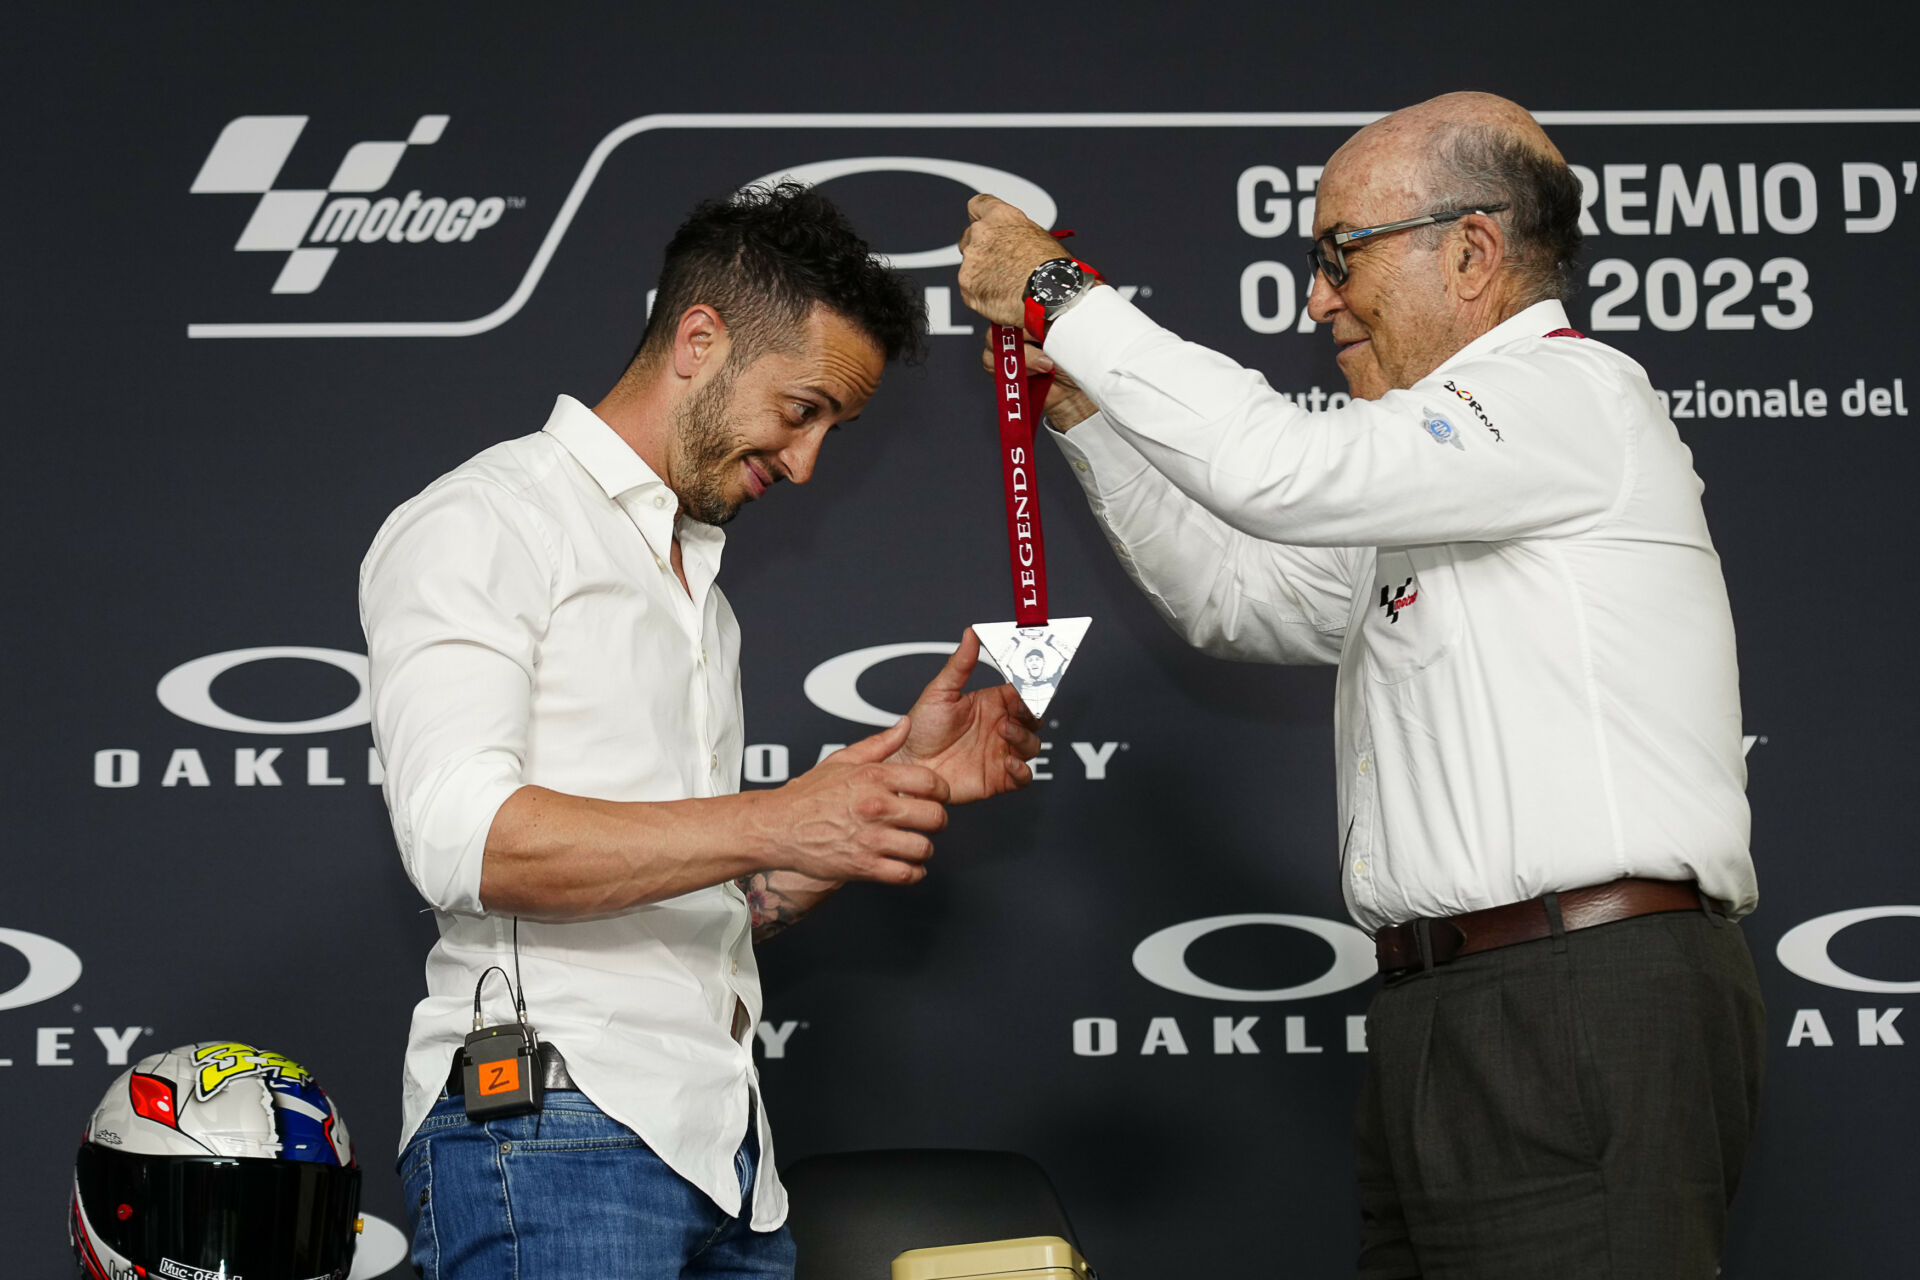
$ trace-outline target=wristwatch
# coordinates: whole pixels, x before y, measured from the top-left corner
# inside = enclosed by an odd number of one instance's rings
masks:
[[[1026,327],[1037,342],[1043,342],[1049,325],[1060,315],[1078,303],[1101,279],[1099,273],[1072,257],[1064,256],[1041,263],[1030,275],[1024,295]]]

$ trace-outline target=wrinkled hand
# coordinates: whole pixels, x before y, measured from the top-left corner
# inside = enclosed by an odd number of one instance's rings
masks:
[[[1026,368],[1029,374],[1051,373],[1054,377],[1041,411],[1056,429],[1064,432],[1099,411],[1099,406],[1037,345],[1028,340],[1024,345]],[[994,331],[990,328],[983,343],[981,362],[989,374],[999,377],[999,357],[994,346]]]
[[[811,769],[778,789],[763,793],[768,799],[762,821],[772,826],[764,833],[779,853],[778,866],[819,882],[865,880],[907,885],[923,879],[934,847],[926,834],[944,829],[949,786],[936,770],[896,758],[915,727],[907,717],[887,730],[837,751]]]
[[[1033,778],[1027,763],[1041,748],[1035,731],[1039,725],[1011,686],[1004,684],[967,692],[963,687],[977,664],[981,643],[970,627],[940,673],[930,682],[907,715],[912,728],[893,760],[930,768],[948,784],[950,804],[964,804],[1026,786]]]
[[[1066,255],[1060,242],[1016,207],[992,195],[978,194],[968,202],[969,225],[958,240],[963,257],[958,281],[963,301],[976,312],[996,324],[1025,327],[1024,301],[1027,282],[1034,269],[1042,263]]]

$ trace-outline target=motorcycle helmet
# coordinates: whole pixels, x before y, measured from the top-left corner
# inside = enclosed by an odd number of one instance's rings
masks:
[[[347,1280],[356,1241],[361,1177],[345,1122],[308,1071],[282,1055],[234,1042],[202,1042],[146,1057],[114,1082],[91,1118],[78,1153],[69,1216],[70,1239],[84,1275],[94,1280],[164,1277],[170,1280]]]

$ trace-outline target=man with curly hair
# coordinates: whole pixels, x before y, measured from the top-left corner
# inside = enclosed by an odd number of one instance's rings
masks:
[[[361,567],[361,615],[369,646],[374,724],[401,859],[440,925],[407,1051],[401,1172],[412,1222],[412,1261],[427,1278],[790,1276],[794,1255],[751,1050],[762,1002],[752,942],[785,927],[851,879],[906,886],[921,880],[947,808],[1026,785],[1039,741],[1012,688],[962,689],[979,651],[970,633],[904,719],[776,789],[740,793],[743,742],[737,621],[715,582],[727,523],[747,504],[811,477],[826,434],[867,406],[888,362],[919,350],[920,302],[817,191],[786,183],[699,206],[670,242],[651,319],[626,374],[593,408],[562,394],[541,432],[494,446],[435,482],[388,517]],[[545,1104],[534,1114],[471,1117],[459,1054],[496,969],[512,978],[537,1037]],[[498,993],[488,1023],[515,1021]]]

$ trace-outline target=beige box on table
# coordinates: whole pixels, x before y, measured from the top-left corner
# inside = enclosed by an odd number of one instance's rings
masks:
[[[891,1280],[1087,1280],[1094,1273],[1072,1244],[1054,1235],[909,1250],[897,1256],[891,1264]]]

